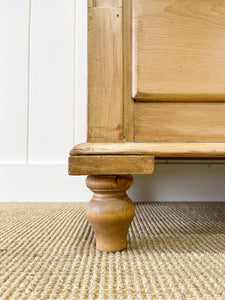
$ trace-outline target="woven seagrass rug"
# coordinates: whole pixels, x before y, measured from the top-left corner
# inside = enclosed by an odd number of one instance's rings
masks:
[[[225,299],[225,203],[141,203],[136,205],[136,215],[129,232],[129,242],[127,250],[115,253],[102,253],[96,250],[93,232],[86,219],[85,214],[86,204],[76,203],[2,203],[0,209],[0,299],[110,299]]]

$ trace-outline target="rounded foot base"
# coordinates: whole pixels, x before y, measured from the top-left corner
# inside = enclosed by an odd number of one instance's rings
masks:
[[[135,211],[134,203],[127,197],[126,190],[133,184],[133,179],[131,175],[122,175],[120,176],[88,176],[86,181],[87,185],[94,193],[92,200],[88,204],[86,213],[89,221],[95,233],[97,249],[101,251],[114,252],[124,250],[127,246],[127,235],[129,227],[133,219]]]

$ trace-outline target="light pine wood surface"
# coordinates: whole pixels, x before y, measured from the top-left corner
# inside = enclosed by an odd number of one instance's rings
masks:
[[[188,157],[192,158],[201,157],[225,157],[225,143],[85,143],[75,146],[70,152],[70,156],[89,155],[126,155],[152,155],[156,157]]]
[[[128,142],[132,142],[134,139],[134,112],[135,104],[132,97],[132,82],[131,78],[132,72],[132,5],[131,0],[125,0],[123,7],[123,53],[124,87],[124,97],[123,101],[124,105],[123,116],[124,124],[123,122],[124,128],[124,141]]]
[[[122,1],[124,0],[88,0],[88,7],[122,7]]]
[[[122,41],[122,8],[118,7],[94,7],[88,9],[88,142],[117,142],[123,140],[123,64]]]
[[[125,174],[152,174],[154,170],[154,157],[151,155],[81,155],[77,156],[71,156],[69,159],[69,175],[105,175],[118,174],[116,175]]]
[[[195,1],[191,0],[133,0],[133,97],[138,100],[157,101],[225,101],[225,21],[225,2],[216,0]]]
[[[97,250],[110,252],[121,251],[127,247],[127,235],[129,227],[133,219],[135,211],[134,203],[127,197],[126,190],[133,184],[133,179],[131,175],[119,176],[88,176],[86,182],[88,188],[95,192],[87,207],[87,212],[86,210],[87,217],[95,233]]]
[[[135,107],[135,141],[138,142],[225,142],[225,103],[202,103],[198,102],[192,103],[193,102],[183,103],[174,102],[168,103],[141,103],[137,103]]]
[[[75,146],[69,153],[69,175],[87,175],[87,185],[94,194],[87,207],[87,217],[95,232],[97,248],[102,251],[120,251],[127,247],[127,232],[134,215],[134,205],[125,193],[132,183],[132,176],[126,174],[153,174],[155,157],[225,158],[225,79],[225,2],[216,0],[167,0],[88,0],[88,142]]]

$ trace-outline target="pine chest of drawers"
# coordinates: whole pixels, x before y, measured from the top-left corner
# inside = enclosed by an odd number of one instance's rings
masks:
[[[126,190],[132,185],[132,174],[151,174],[154,169],[154,159],[158,157],[225,157],[225,1],[209,0],[88,0],[88,124],[87,143],[78,145],[71,150],[69,160],[69,175],[87,175],[87,186],[95,193],[87,208],[87,216],[94,230],[98,249],[104,251],[117,251],[126,248],[126,238],[129,226],[134,216],[134,203],[126,196]]]

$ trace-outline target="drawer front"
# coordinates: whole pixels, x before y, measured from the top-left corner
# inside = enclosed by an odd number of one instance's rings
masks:
[[[142,102],[135,102],[134,135],[136,142],[215,142],[225,142],[225,103],[221,102],[213,103],[203,102],[205,103],[193,102],[182,103],[178,102],[167,102],[162,103],[150,102],[146,103]]]
[[[132,63],[132,97],[139,101],[225,101],[225,1],[215,0],[133,0],[132,15],[133,13],[132,23],[133,27],[132,32],[133,38],[132,50],[133,48]]]

